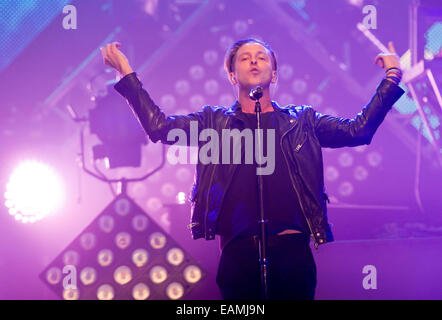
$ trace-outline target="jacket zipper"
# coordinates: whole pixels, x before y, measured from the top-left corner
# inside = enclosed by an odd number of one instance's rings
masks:
[[[313,237],[314,244],[316,251],[318,248],[318,244],[314,235],[310,222],[306,216],[304,207],[302,203],[301,198],[297,189],[295,186],[293,177],[290,168],[290,166],[283,148],[282,143],[283,139],[287,133],[291,131],[294,127],[295,126],[293,126],[283,134],[280,140],[280,147],[284,156],[284,158],[286,162],[292,184],[293,187],[297,195],[300,206],[303,213],[303,215],[309,227],[311,234]],[[301,148],[305,141],[305,139],[302,144],[299,144],[296,148],[297,152]]]
[[[193,223],[188,224],[187,228],[190,229],[191,229],[200,223],[196,222],[191,222]]]
[[[301,143],[299,143],[295,149],[296,152],[300,152],[299,151],[302,147],[304,144],[306,140],[306,134],[304,134],[304,137]]]

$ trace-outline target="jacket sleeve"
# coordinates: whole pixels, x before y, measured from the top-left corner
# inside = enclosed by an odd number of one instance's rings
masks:
[[[189,145],[190,143],[191,128],[198,130],[195,133],[199,134],[204,125],[205,120],[208,115],[210,107],[206,107],[202,110],[186,115],[172,115],[166,116],[162,110],[156,105],[147,92],[142,86],[142,84],[137,77],[135,71],[122,78],[114,87],[128,102],[132,110],[148,136],[154,142],[160,141],[167,144],[173,144],[177,141],[173,129],[182,129],[186,134],[186,144]],[[168,139],[169,132],[174,138]]]
[[[328,115],[323,115],[314,111],[314,129],[317,136],[322,147],[328,147],[335,148],[349,146],[355,146],[365,144],[370,144],[374,134],[388,112],[394,104],[403,94],[404,90],[390,81],[384,79],[377,88],[375,93],[368,104],[352,119],[341,118]]]

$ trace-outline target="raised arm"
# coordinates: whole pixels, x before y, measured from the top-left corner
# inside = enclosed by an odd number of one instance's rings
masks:
[[[370,143],[374,134],[388,112],[405,91],[398,86],[401,79],[402,73],[400,66],[399,57],[397,56],[392,41],[389,44],[389,53],[383,53],[378,55],[375,59],[375,64],[380,63],[380,66],[385,69],[386,77],[377,88],[375,93],[369,102],[355,118],[351,119],[342,118],[325,115],[315,112],[313,120],[315,131],[321,146],[334,148],[348,146],[354,146]]]
[[[404,92],[402,88],[387,80],[383,80],[368,104],[352,119],[342,118],[321,114],[315,111],[314,118],[314,128],[317,136],[322,147],[330,147],[335,148],[349,146],[356,146],[370,143],[377,129],[384,119],[386,115],[396,101],[401,97]]]
[[[208,107],[203,110],[186,115],[182,115],[166,116],[162,110],[156,105],[140,82],[124,54],[119,50],[120,46],[118,43],[112,43],[101,49],[105,64],[114,68],[119,73],[122,78],[114,87],[122,96],[126,98],[134,113],[150,139],[154,142],[160,141],[167,144],[174,144],[175,140],[172,139],[168,140],[168,134],[174,129],[182,129],[186,133],[186,137],[190,137],[190,127],[195,128],[199,131],[204,127],[205,119],[207,116]],[[190,145],[190,138],[188,138],[186,143]]]

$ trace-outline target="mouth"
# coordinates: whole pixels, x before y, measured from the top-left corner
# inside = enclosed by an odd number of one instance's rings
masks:
[[[260,72],[258,68],[253,68],[249,70],[249,72],[254,73],[259,73]]]

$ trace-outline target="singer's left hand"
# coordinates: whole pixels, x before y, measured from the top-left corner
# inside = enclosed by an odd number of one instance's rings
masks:
[[[374,59],[374,64],[378,64],[379,62],[380,67],[385,69],[386,70],[393,67],[401,69],[400,63],[400,59],[396,53],[393,43],[391,40],[388,44],[389,53],[382,53],[376,56],[375,61]]]

